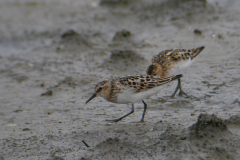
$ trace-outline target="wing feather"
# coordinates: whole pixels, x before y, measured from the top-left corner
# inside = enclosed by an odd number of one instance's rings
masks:
[[[184,59],[182,60],[191,58],[192,59],[196,57],[205,47],[203,46],[200,47],[191,49],[172,49],[159,52],[157,55],[152,58],[152,63],[156,63],[161,64],[168,58],[169,58],[174,61],[177,61],[182,59]]]
[[[179,78],[183,76],[181,75],[177,75],[169,77],[158,77],[146,75],[139,75],[135,76],[125,76],[118,78],[118,81],[121,86],[122,84],[122,87],[130,88],[133,92],[139,92],[145,90],[151,89],[169,82]]]

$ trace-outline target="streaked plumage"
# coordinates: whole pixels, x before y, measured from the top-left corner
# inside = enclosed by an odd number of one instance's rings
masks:
[[[147,74],[161,77],[169,76],[182,73],[185,69],[191,65],[194,59],[205,47],[203,45],[202,47],[190,49],[172,49],[163,51],[158,54],[152,58],[152,63],[147,69]],[[186,95],[182,90],[181,87],[181,81],[179,78],[177,87],[176,89],[172,96],[176,96],[175,95],[178,89],[180,89],[180,91],[179,95],[185,94]]]
[[[86,104],[91,100],[97,96],[100,96],[107,100],[107,101],[120,104],[125,104],[132,103],[132,111],[126,115],[117,119],[111,120],[112,121],[117,122],[134,112],[134,103],[142,101],[144,104],[144,110],[141,121],[144,121],[144,118],[147,106],[145,102],[143,100],[150,97],[151,96],[156,94],[159,93],[162,85],[172,81],[180,78],[183,75],[177,75],[169,77],[162,77],[162,78],[154,76],[146,75],[138,75],[136,76],[125,76],[116,78],[110,81],[105,80],[97,84],[95,88],[95,92],[86,102]]]

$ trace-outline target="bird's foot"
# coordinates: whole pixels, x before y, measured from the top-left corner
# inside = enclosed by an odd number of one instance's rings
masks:
[[[120,122],[118,121],[122,120],[122,118],[117,118],[119,119],[110,119],[112,120],[106,119],[106,121],[111,122]]]
[[[179,96],[181,96],[186,95],[184,96],[189,97],[186,93],[181,90],[179,92]]]
[[[144,123],[144,120],[140,120],[142,121],[130,122],[131,123]]]

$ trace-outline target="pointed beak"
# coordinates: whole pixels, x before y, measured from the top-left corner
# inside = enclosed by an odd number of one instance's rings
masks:
[[[86,101],[86,104],[98,95],[95,93]]]

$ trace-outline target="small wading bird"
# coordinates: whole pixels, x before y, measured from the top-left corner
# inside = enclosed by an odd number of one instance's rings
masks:
[[[180,78],[182,77],[181,73],[180,75],[177,75],[169,77],[159,77],[147,75],[127,76],[119,77],[114,79],[110,81],[105,80],[97,84],[95,88],[95,92],[86,102],[86,104],[90,101],[97,96],[100,96],[107,100],[107,101],[120,104],[126,104],[131,103],[132,105],[132,111],[125,115],[117,119],[110,120],[106,120],[108,121],[117,122],[121,120],[131,114],[134,113],[134,103],[141,102],[141,100],[144,105],[144,110],[142,116],[141,122],[144,122],[144,118],[147,107],[147,105],[143,100],[150,97],[150,96],[155,95],[160,92],[162,86],[167,83]]]
[[[160,77],[164,77],[181,73],[183,71],[192,64],[192,63],[194,59],[205,47],[203,45],[202,47],[190,49],[172,49],[163,51],[158,54],[152,58],[152,63],[147,69],[147,75],[151,75]],[[180,90],[179,93],[180,96],[184,94],[184,95],[188,96],[187,95],[186,93],[182,91],[181,84],[181,80],[179,77],[178,82],[178,84],[176,88],[174,93],[172,95],[173,98],[179,89]]]

